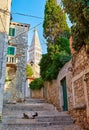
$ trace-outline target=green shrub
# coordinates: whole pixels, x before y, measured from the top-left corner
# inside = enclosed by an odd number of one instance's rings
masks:
[[[46,72],[45,79],[45,80],[50,81],[57,78],[57,76],[60,70],[64,65],[64,64],[70,60],[71,58],[71,56],[67,55],[55,54],[53,61],[53,62],[47,70]]]
[[[37,90],[41,89],[44,85],[43,86],[43,82],[42,78],[37,78],[29,84],[29,87],[33,90]]]
[[[9,82],[13,80],[10,79],[5,79],[5,82]]]
[[[28,78],[32,76],[33,75],[33,71],[31,66],[28,64],[26,66],[26,77]]]

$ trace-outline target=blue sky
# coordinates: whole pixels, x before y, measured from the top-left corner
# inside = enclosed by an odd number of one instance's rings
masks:
[[[41,17],[44,18],[44,9],[46,0],[12,0],[12,6],[11,11],[17,13],[21,13],[30,15],[35,16]],[[28,43],[29,46],[30,44],[32,39],[33,33],[33,28],[32,30],[31,28],[32,28],[40,23],[44,22],[43,21],[43,19],[39,19],[32,17],[26,17],[18,15],[13,14],[12,17],[13,18],[12,21],[17,22],[25,23],[30,24],[30,29],[31,29],[29,32]],[[44,53],[46,53],[46,45],[44,41],[43,35],[43,31],[42,24],[37,27],[38,31],[38,33],[41,45],[43,52]],[[57,0],[59,1],[61,0]]]
[[[13,12],[17,12],[30,15],[41,17],[43,18],[44,16],[44,9],[46,0],[12,0],[12,6],[11,11]],[[30,29],[34,27],[36,25],[43,22],[43,19],[39,19],[31,17],[26,17],[18,15],[13,14],[13,16],[12,14],[13,20],[11,21],[25,23],[30,24]],[[43,33],[42,35],[43,31],[42,28],[42,24],[37,27],[38,31],[38,33],[41,45],[43,52],[44,53],[46,53],[46,46],[44,42]],[[29,31],[28,45],[30,45],[32,39],[33,33],[33,29]]]

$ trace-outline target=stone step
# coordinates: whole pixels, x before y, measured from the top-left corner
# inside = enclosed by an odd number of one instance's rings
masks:
[[[32,127],[34,126],[24,125],[3,125],[1,130],[82,130],[79,126],[73,125],[62,125],[58,126],[60,125],[50,126],[42,126],[44,127],[40,126],[36,127],[38,126],[34,127],[36,126]]]
[[[52,116],[54,117],[50,116],[45,116],[47,117],[37,117],[35,118],[37,122],[57,122],[55,121],[61,122],[61,121],[65,122],[69,122],[73,123],[73,119],[69,118],[71,117],[63,116]],[[8,116],[8,119],[22,119],[23,118],[22,114],[21,116],[17,116],[13,115],[15,116]],[[4,120],[7,119],[7,116],[4,116],[3,118]],[[31,118],[32,118],[32,116],[28,116]]]
[[[51,120],[60,119],[60,120],[62,119],[69,120],[67,119],[71,120],[70,114],[69,116],[68,114],[64,112],[63,114],[63,112],[49,111],[37,111],[38,115],[36,118],[39,120],[46,120],[47,118]],[[8,112],[4,111],[3,112],[3,118],[11,117],[12,119],[12,117],[15,118],[22,118],[23,117],[23,113],[27,114],[29,117],[33,117],[31,116],[34,115],[36,111],[28,111],[22,110],[24,111],[20,110],[19,109],[19,113],[18,110],[12,111],[9,110]]]
[[[24,102],[31,103],[43,103],[47,102],[43,99],[26,99],[26,101]]]
[[[34,111],[38,111],[51,110],[55,110],[55,107],[53,105],[46,103],[37,103],[33,104],[25,103],[18,103],[14,104],[5,104],[4,107],[5,109],[14,110],[25,110]]]
[[[55,121],[53,122],[57,121],[61,122],[62,120],[64,122],[69,121],[73,123],[73,121],[70,117],[66,116],[52,116],[54,117],[50,116],[51,117],[47,116],[45,117],[37,117],[36,119],[37,121],[46,122],[50,122],[48,121],[52,122]]]
[[[37,111],[38,115],[36,118],[37,121],[39,122],[43,122],[47,121],[45,122],[50,121],[62,121],[60,120],[67,121],[73,121],[73,119],[71,119],[71,118],[68,114],[64,112],[59,112],[51,111],[47,112],[49,111]],[[14,111],[9,111],[7,114],[6,110],[4,113],[3,111],[3,119],[9,118],[7,119],[11,118],[22,119],[23,115],[23,113],[27,114],[31,119],[33,114],[34,116],[35,112],[33,111],[24,111],[20,110],[18,113],[18,109],[16,112],[16,110]]]
[[[52,110],[45,110],[43,111],[38,111],[37,110],[38,116],[69,116],[68,113],[69,112],[60,112]],[[3,115],[17,115],[18,116],[23,114],[23,112],[28,113],[26,114],[31,115],[35,113],[36,111],[24,110],[23,111],[21,110],[20,109],[18,114],[18,110],[11,111],[10,108],[7,112],[5,108],[4,107],[3,111]]]
[[[3,113],[2,128],[0,130],[83,130],[79,128],[81,127],[75,127],[77,126],[73,125],[73,121],[70,116],[69,116],[67,112],[58,112],[53,105],[46,103],[45,102],[42,98],[42,100],[34,99],[25,99],[27,100],[23,103],[9,104],[5,104],[4,106]],[[25,113],[31,118],[29,119],[23,119],[23,113]],[[32,119],[32,114],[33,116],[36,111],[38,114],[38,116],[34,119]]]
[[[43,121],[45,122],[38,121],[35,119],[19,119],[11,118],[13,119],[9,118],[11,119],[7,118],[9,119],[4,119],[3,125],[23,125],[36,126],[44,126],[57,125],[70,125],[74,123],[71,121],[62,121],[64,120],[58,121]]]

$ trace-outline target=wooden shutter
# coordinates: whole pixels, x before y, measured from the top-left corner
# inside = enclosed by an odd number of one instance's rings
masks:
[[[10,55],[15,55],[15,47],[8,47],[7,54]]]
[[[9,36],[15,36],[15,28],[9,28]]]

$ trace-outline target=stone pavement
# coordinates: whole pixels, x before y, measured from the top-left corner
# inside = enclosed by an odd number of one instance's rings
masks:
[[[1,130],[83,130],[80,127],[73,124],[73,119],[66,113],[68,112],[58,112],[53,105],[46,103],[43,99],[37,100],[39,99],[27,99],[24,103],[8,104],[4,104],[3,115],[3,119],[1,127]],[[24,119],[23,117],[23,113],[26,113],[29,117],[31,119]],[[36,111],[38,114],[38,116],[34,119],[32,119],[32,114],[33,116]]]

